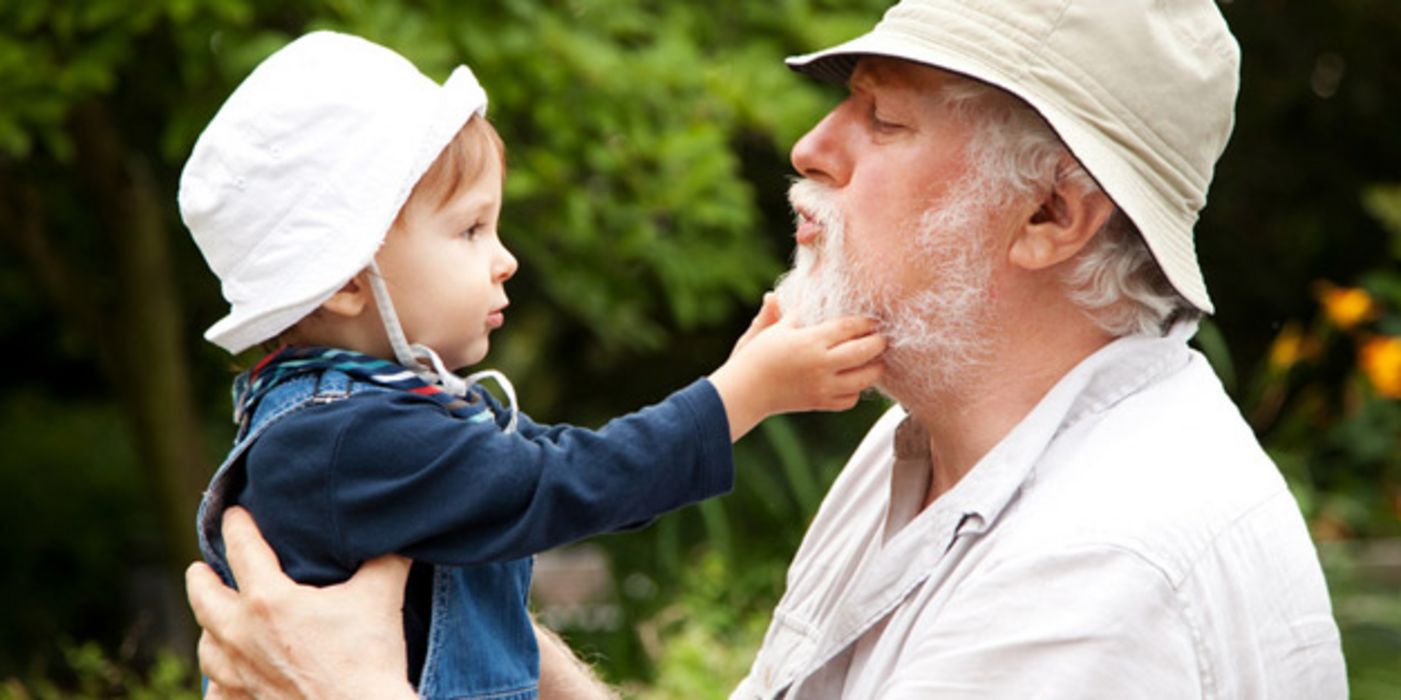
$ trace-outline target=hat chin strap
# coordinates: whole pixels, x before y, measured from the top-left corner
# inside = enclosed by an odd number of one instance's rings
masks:
[[[499,385],[508,398],[511,414],[505,433],[515,432],[518,420],[517,398],[513,386],[503,373],[490,369],[478,371],[463,378],[446,368],[438,354],[428,346],[420,344],[410,345],[403,331],[376,261],[372,260],[369,265],[371,291],[394,354],[399,363],[412,371],[427,383],[437,385],[453,396],[465,398],[470,387],[479,384],[482,379],[491,378]]]

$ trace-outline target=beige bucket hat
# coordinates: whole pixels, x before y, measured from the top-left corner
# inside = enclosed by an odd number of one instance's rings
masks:
[[[905,0],[892,7],[870,33],[826,50],[787,59],[789,67],[826,81],[845,82],[860,56],[875,55],[905,59],[960,73],[1004,89],[1024,100],[1041,114],[1111,198],[1136,225],[1170,282],[1182,296],[1206,314],[1214,311],[1197,260],[1192,232],[1219,158],[1232,131],[1239,80],[1240,49],[1212,0]]]
[[[219,276],[231,312],[206,331],[205,338],[235,354],[279,334],[322,304],[356,274],[368,267],[414,185],[471,116],[486,113],[487,95],[466,65],[457,67],[441,86],[395,52],[359,37],[320,30],[297,39],[264,60],[230,96],[197,141],[181,176],[178,197],[181,215],[212,270]]]

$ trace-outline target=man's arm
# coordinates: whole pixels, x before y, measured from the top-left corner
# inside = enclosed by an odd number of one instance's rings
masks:
[[[200,668],[211,680],[208,698],[293,698],[334,700],[341,698],[416,698],[407,678],[407,661],[402,629],[402,601],[410,561],[391,555],[369,561],[347,582],[319,589],[297,584],[282,573],[276,557],[245,510],[233,507],[224,515],[223,530],[230,567],[242,590],[236,591],[225,586],[211,568],[202,563],[191,564],[186,573],[188,599],[203,632],[199,645]]]
[[[186,572],[188,598],[203,632],[199,645],[200,668],[211,680],[208,698],[292,698],[324,700],[371,697],[389,700],[417,697],[407,680],[407,662],[402,630],[402,602],[409,561],[391,554],[368,562],[350,579],[341,584],[320,588],[296,584],[281,571],[277,558],[246,511],[235,506],[224,515],[223,528],[229,563],[242,590],[229,589],[205,563],[195,563]],[[535,625],[540,652],[540,697],[544,700],[614,700],[617,696],[554,633]]]
[[[590,667],[577,658],[565,642],[552,631],[536,623],[534,627],[540,652],[539,697],[543,700],[616,700],[619,696],[608,686],[598,679]]]

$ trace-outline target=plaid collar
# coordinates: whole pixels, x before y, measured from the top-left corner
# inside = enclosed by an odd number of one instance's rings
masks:
[[[416,374],[403,366],[383,359],[344,349],[315,346],[283,345],[263,358],[250,370],[239,375],[233,384],[234,421],[241,424],[252,412],[260,400],[272,389],[282,383],[299,376],[333,370],[342,372],[356,379],[396,390],[404,391],[432,399],[454,413],[458,410],[476,404],[449,394],[440,387],[426,382]]]

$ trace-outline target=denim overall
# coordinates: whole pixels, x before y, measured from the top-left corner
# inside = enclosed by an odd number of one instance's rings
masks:
[[[431,617],[424,668],[416,684],[420,697],[434,699],[532,700],[537,697],[538,651],[526,607],[531,575],[531,558],[466,567],[433,566]],[[220,528],[231,485],[236,484],[244,451],[271,425],[305,407],[342,400],[354,394],[369,391],[395,391],[386,387],[353,379],[342,371],[328,370],[323,373],[297,376],[271,389],[258,403],[251,416],[244,416],[233,449],[213,477],[200,506],[197,524],[202,555],[227,583],[233,584]]]

